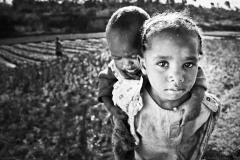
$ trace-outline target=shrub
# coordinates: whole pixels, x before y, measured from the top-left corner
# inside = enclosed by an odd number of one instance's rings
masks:
[[[59,61],[53,61],[49,63],[45,63],[38,66],[25,66],[15,69],[1,69],[1,82],[0,103],[1,107],[0,114],[0,124],[1,136],[5,138],[9,141],[9,147],[4,155],[7,157],[16,157],[27,160],[40,158],[49,159],[87,159],[97,157],[97,151],[103,149],[105,145],[109,145],[109,137],[106,137],[103,131],[107,129],[106,128],[104,120],[106,113],[101,104],[97,104],[96,98],[97,76],[98,72],[106,61],[102,61],[101,56],[95,54],[75,56],[73,59],[65,58]],[[2,137],[0,139],[0,144],[4,142]]]

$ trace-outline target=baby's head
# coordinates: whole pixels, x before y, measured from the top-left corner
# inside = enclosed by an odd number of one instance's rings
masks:
[[[143,28],[141,42],[141,48],[142,54],[140,57],[140,63],[142,70],[143,74],[146,74],[149,80],[150,84],[150,90],[153,96],[157,99],[161,101],[168,100],[177,100],[187,94],[190,90],[194,84],[196,79],[198,68],[198,64],[199,58],[202,53],[202,40],[201,35],[199,29],[194,22],[187,16],[185,12],[180,13],[176,12],[174,13],[166,13],[160,14],[148,20],[144,23]]]
[[[106,30],[106,36],[109,49],[117,67],[122,70],[129,73],[133,73],[133,74],[140,70],[139,64],[137,60],[137,56],[140,52],[138,48],[140,40],[140,29],[142,26],[145,20],[149,19],[149,15],[142,9],[138,7],[134,6],[127,6],[129,7],[124,7],[116,11],[111,17],[107,25]]]

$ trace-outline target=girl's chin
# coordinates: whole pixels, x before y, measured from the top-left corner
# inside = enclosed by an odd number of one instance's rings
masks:
[[[167,100],[171,100],[171,101],[180,99],[182,96],[173,96],[175,97],[171,96],[173,97],[167,97]]]
[[[185,91],[184,90],[176,91],[175,91],[170,90],[166,91],[167,98],[168,97],[172,99],[178,99],[182,97],[185,93]]]
[[[178,92],[171,92],[167,94],[166,94],[165,98],[168,100],[178,100],[185,97],[188,97],[187,93],[189,93],[185,91],[181,92],[182,91]]]

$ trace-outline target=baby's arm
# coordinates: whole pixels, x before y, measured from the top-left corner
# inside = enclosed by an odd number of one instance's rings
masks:
[[[201,104],[203,100],[205,94],[205,90],[207,89],[206,83],[206,79],[203,71],[201,67],[199,67],[198,70],[197,77],[194,85],[190,92],[191,92],[191,98],[183,104],[180,106],[180,110],[184,110],[183,117],[181,125],[183,125],[187,122],[196,119],[200,113],[201,108]]]
[[[117,79],[112,72],[111,68],[109,67],[99,73],[99,79],[98,88],[99,92],[98,95],[98,100],[99,102],[103,102],[107,110],[113,115],[117,118],[124,119],[128,118],[127,117],[127,115],[117,106],[115,106],[112,100],[112,96],[113,86],[117,81]]]
[[[101,98],[103,99],[102,100],[107,110],[114,116],[119,119],[126,120],[128,116],[126,114],[120,107],[114,105],[113,100],[112,102],[112,97],[109,97],[105,96]]]

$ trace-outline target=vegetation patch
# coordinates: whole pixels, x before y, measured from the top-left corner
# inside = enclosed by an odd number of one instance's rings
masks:
[[[77,159],[84,160],[88,159],[99,160],[112,160],[111,147],[111,125],[107,118],[108,114],[105,110],[103,105],[97,102],[97,85],[98,81],[97,76],[100,70],[104,68],[110,60],[105,39],[87,39],[85,40],[63,41],[63,46],[68,46],[64,52],[67,56],[62,59],[49,59],[39,64],[26,62],[19,60],[11,61],[17,63],[18,67],[13,69],[0,65],[0,72],[0,138],[1,148],[0,155],[2,159],[27,160],[39,159],[68,160],[73,160]],[[218,96],[222,103],[222,112],[217,125],[211,137],[204,159],[208,160],[211,159],[216,160],[221,159],[238,160],[240,157],[240,147],[239,134],[240,126],[239,109],[240,71],[239,60],[240,42],[237,40],[209,40],[204,40],[204,56],[201,63],[208,80],[208,91]],[[19,48],[32,50],[36,47],[36,52],[43,56],[55,55],[52,51],[54,47],[54,43],[50,42],[43,42],[9,46],[14,48],[13,53]],[[38,52],[37,48],[45,48],[49,53]],[[3,52],[0,46],[0,53]]]

